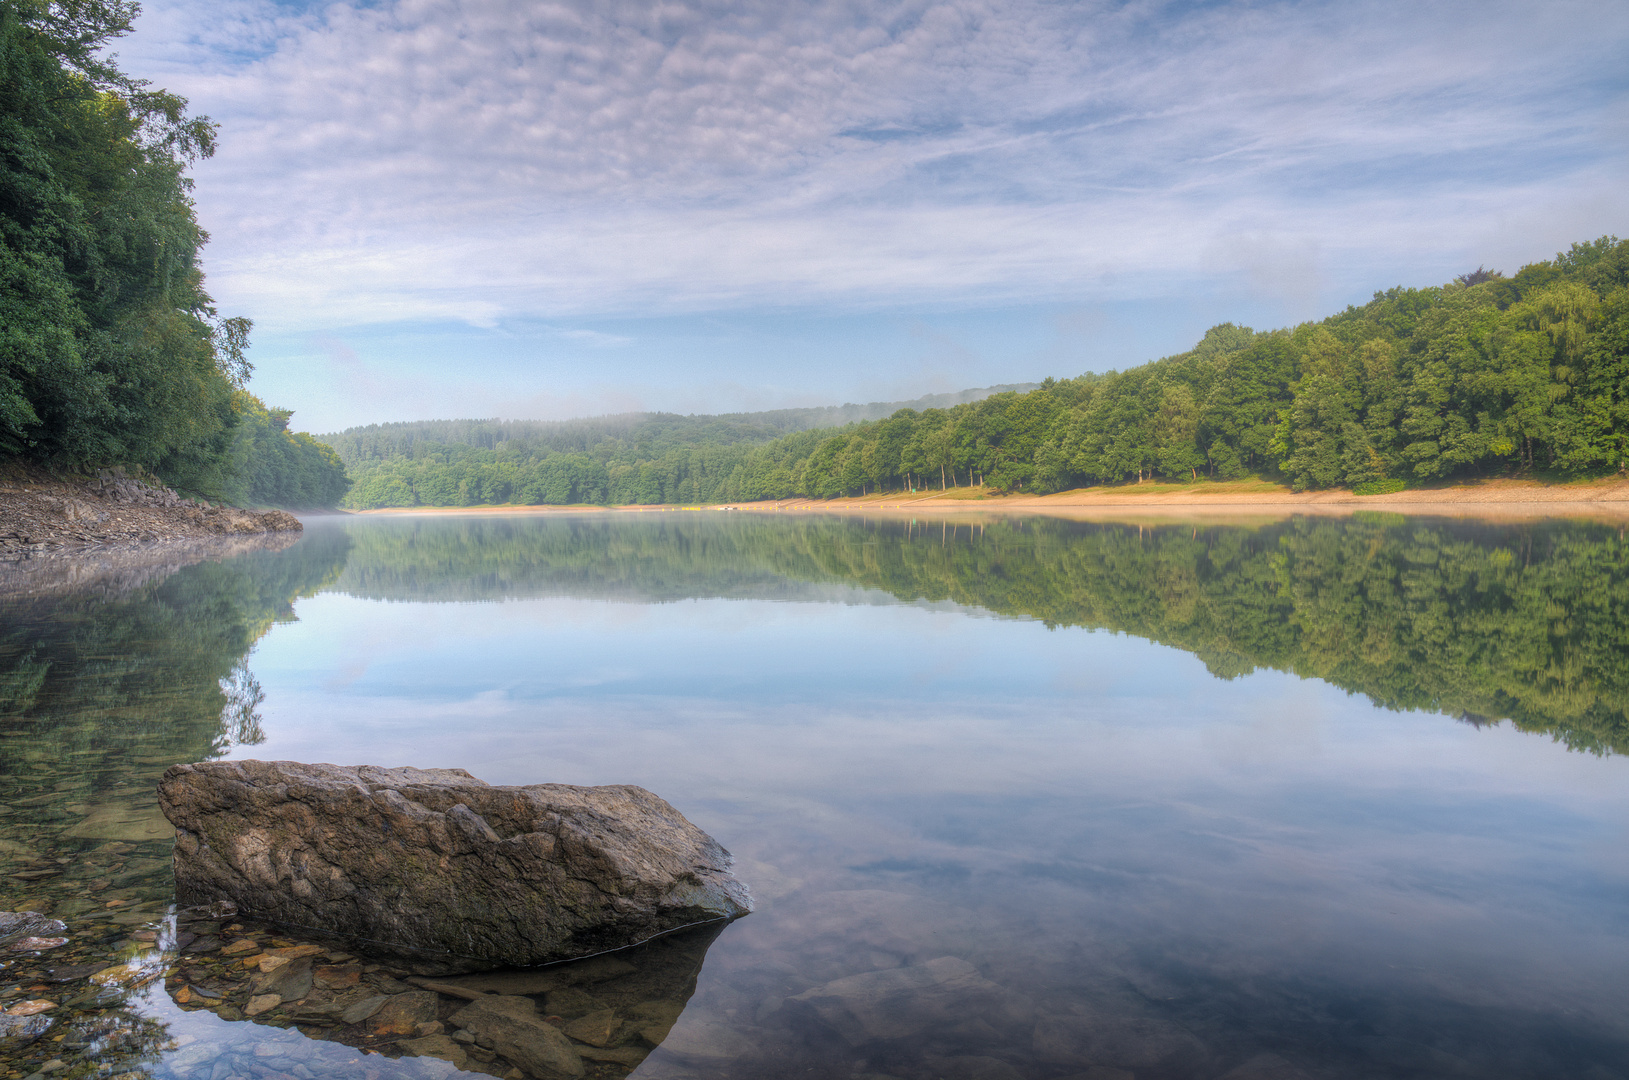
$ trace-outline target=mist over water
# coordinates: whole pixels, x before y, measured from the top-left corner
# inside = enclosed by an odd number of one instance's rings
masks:
[[[1615,526],[1554,522],[1515,526],[1388,517],[1160,527],[998,518],[959,521],[681,514],[313,520],[295,547],[191,567],[125,594],[14,603],[0,645],[6,699],[1,834],[18,846],[70,851],[93,863],[113,804],[138,820],[161,762],[211,756],[465,768],[490,783],[636,783],[656,791],[731,849],[761,906],[712,943],[684,1013],[638,1076],[1086,1077],[1629,1076],[1629,800],[1625,708],[1629,700],[1629,549]],[[12,879],[0,907],[36,897],[77,913],[68,883]],[[169,901],[157,871],[131,887],[155,912]],[[83,773],[62,797],[28,801]]]

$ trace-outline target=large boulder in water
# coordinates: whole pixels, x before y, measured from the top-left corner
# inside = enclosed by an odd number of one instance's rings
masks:
[[[536,965],[629,946],[677,928],[742,916],[751,910],[750,893],[730,872],[730,854],[658,796],[636,786],[581,787],[564,785],[490,786],[461,769],[354,767],[286,762],[228,761],[171,766],[159,783],[160,806],[177,831],[174,859],[178,902],[195,905],[230,899],[246,915],[404,949],[449,966]]]

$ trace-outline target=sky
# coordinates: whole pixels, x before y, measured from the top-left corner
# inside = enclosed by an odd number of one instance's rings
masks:
[[[220,151],[193,170],[209,286],[223,313],[254,318],[252,390],[316,433],[381,421],[476,416],[549,419],[642,409],[713,412],[872,401],[1123,367],[1190,348],[1207,327],[1226,320],[1265,329],[1324,316],[1388,287],[1437,285],[1481,265],[1510,272],[1580,241],[1629,230],[1629,6],[1615,0],[1474,3],[934,0],[643,0],[385,0],[310,4],[252,0],[147,0],[134,33],[116,44],[122,67],[179,94],[220,124]]]

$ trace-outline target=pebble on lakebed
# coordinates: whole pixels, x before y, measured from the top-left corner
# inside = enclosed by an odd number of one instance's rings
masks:
[[[243,921],[228,929],[206,913],[181,912],[176,929],[192,939],[169,969],[164,989],[184,1011],[209,1010],[226,1020],[297,1029],[307,1039],[350,1046],[392,1057],[431,1059],[449,1074],[456,1069],[505,1077],[518,1068],[524,1075],[621,1077],[635,1069],[666,1036],[692,994],[707,950],[723,923],[673,934],[618,953],[537,968],[495,969],[472,974],[426,976],[439,966],[399,962],[377,963],[352,954],[347,939],[296,939],[286,927]],[[177,1076],[208,1080],[218,1057],[205,1047],[189,1047],[166,1061]],[[243,1050],[249,1060],[265,1066],[259,1050]],[[284,961],[263,969],[264,959]]]
[[[446,975],[439,964],[357,956],[354,941],[295,935],[286,927],[233,918],[230,907],[218,905],[155,919],[151,945],[134,937],[125,962],[76,964],[36,970],[29,978],[57,984],[50,998],[30,996],[0,1002],[0,1061],[33,1076],[58,1056],[77,1076],[88,1066],[111,1073],[162,1057],[165,1074],[185,1080],[208,1080],[217,1075],[263,1076],[265,1069],[302,1078],[354,1076],[369,1054],[398,1059],[411,1078],[441,1080],[459,1070],[503,1077],[589,1077],[618,1080],[634,1070],[666,1036],[692,996],[706,953],[724,923],[682,931],[616,953],[547,966]],[[158,985],[185,1012],[208,1011],[230,1024],[218,1039],[171,1035],[170,1024],[130,1008],[132,993]],[[241,1021],[259,1033],[249,1038],[229,1033]]]

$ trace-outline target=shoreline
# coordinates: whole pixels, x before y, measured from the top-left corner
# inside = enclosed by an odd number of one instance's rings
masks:
[[[195,502],[125,474],[122,470],[104,471],[95,477],[57,478],[37,468],[18,466],[0,474],[0,560],[14,560],[44,554],[105,552],[114,549],[143,549],[172,543],[282,533],[298,534],[303,527],[295,516],[282,510],[255,511]]]

